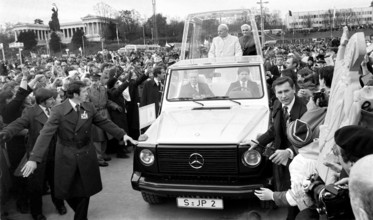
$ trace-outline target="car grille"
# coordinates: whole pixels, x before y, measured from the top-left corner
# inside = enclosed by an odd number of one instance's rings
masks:
[[[157,156],[159,169],[160,173],[183,174],[228,174],[233,175],[238,173],[237,147],[232,145],[218,146],[165,146],[159,145],[157,149]],[[203,165],[198,163],[197,161],[201,162],[201,157],[203,157]],[[191,164],[194,161],[196,161],[193,168]]]

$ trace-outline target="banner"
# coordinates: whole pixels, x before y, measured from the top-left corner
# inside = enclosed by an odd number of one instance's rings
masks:
[[[140,129],[144,128],[152,124],[156,119],[155,104],[153,103],[148,105],[140,107],[139,110],[139,115]]]

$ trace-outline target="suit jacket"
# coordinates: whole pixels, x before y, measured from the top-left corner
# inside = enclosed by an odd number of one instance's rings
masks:
[[[160,106],[160,102],[162,97],[163,91],[161,90],[161,86],[157,86],[156,81],[155,83],[154,79],[149,79],[151,80],[146,81],[144,85],[142,93],[140,106],[145,106],[150,104],[155,103],[155,107],[156,115],[158,115]]]
[[[280,101],[276,100],[273,107],[272,115],[272,119],[273,123],[267,131],[267,132],[262,135],[258,138],[258,142],[262,145],[265,146],[271,142],[273,142],[275,149],[283,149],[290,148],[293,152],[294,155],[296,155],[296,151],[292,148],[287,138],[286,133],[286,124],[283,118],[283,114],[282,105]],[[273,165],[273,174],[275,181],[275,191],[284,191],[290,189],[290,175],[289,171],[288,166],[276,165]],[[301,99],[295,96],[295,101],[290,113],[289,120],[293,121],[300,118],[307,110],[306,106]],[[287,165],[291,162],[289,160]]]
[[[122,138],[125,132],[108,119],[102,117],[97,111],[92,103],[82,103],[79,116],[67,99],[64,102],[54,107],[51,112],[51,115],[41,131],[39,136],[36,141],[34,148],[30,155],[30,160],[40,162],[42,159],[54,134],[57,133],[57,140],[55,158],[55,173],[54,177],[55,183],[55,197],[65,199],[73,197],[88,197],[97,193],[102,190],[102,185],[96,152],[91,140],[91,129],[93,124],[99,127],[118,139]]]
[[[258,85],[256,83],[249,80],[248,79],[247,84],[248,91],[250,91],[252,97],[260,97],[260,91]],[[226,96],[229,96],[229,94],[232,90],[235,91],[240,91],[241,85],[240,81],[236,81],[236,82],[231,83],[227,91]]]
[[[209,97],[214,96],[214,95],[206,83],[202,83],[200,82],[197,84],[199,92],[198,90],[198,92],[194,89],[190,83],[186,84],[187,85],[182,86],[179,97],[187,97],[200,96],[204,96]]]
[[[261,145],[265,146],[274,140],[274,147],[277,149],[285,149],[289,147],[285,129],[285,123],[283,119],[283,114],[282,105],[280,101],[276,99],[273,109],[271,118],[273,122],[268,131],[259,137],[258,141]],[[290,122],[300,118],[307,110],[306,106],[299,97],[295,96],[295,101],[290,113]],[[296,152],[292,149],[294,153]]]
[[[273,76],[272,78],[272,82],[273,81],[279,77],[281,76],[281,70],[280,71],[277,65],[272,65],[269,69],[269,70]],[[286,68],[286,66],[284,65],[282,65],[283,68],[282,69],[285,70]]]
[[[255,43],[253,36],[245,37],[247,36],[242,36],[239,38],[239,42],[241,46],[241,48],[243,52],[243,56],[252,55],[257,55]]]
[[[30,153],[33,148],[37,138],[45,123],[47,122],[48,118],[44,112],[39,105],[36,104],[32,106],[25,109],[21,117],[14,121],[6,127],[3,131],[7,133],[10,139],[11,138],[18,134],[18,133],[24,129],[28,129],[28,137],[26,147],[26,152]],[[48,158],[53,160],[53,158],[55,147],[55,139],[50,142],[49,148],[47,149],[52,151],[48,154]],[[43,159],[45,159],[45,155]]]

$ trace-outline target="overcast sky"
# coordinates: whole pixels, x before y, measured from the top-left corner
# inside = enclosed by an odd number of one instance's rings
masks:
[[[8,22],[15,23],[19,22],[26,23],[33,23],[34,19],[39,18],[43,20],[46,25],[51,18],[51,13],[52,3],[56,3],[59,9],[59,17],[60,23],[75,21],[79,21],[81,17],[91,14],[95,14],[94,5],[100,1],[93,0],[0,0],[0,25]],[[157,13],[161,13],[165,16],[172,18],[176,18],[184,20],[187,14],[192,13],[217,10],[234,9],[260,7],[255,3],[261,0],[155,0],[157,7]],[[262,0],[270,2],[264,5],[271,10],[280,10],[282,13],[282,17],[290,10],[295,11],[303,11],[329,9],[334,7],[338,8],[345,8],[366,7],[370,5],[370,0],[309,0],[305,1],[301,0]],[[138,11],[147,18],[152,15],[152,0],[108,0],[102,2],[106,3],[118,10],[129,10],[134,9]]]

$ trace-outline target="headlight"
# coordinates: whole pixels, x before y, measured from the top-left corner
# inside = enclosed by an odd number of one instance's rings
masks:
[[[260,163],[262,158],[259,152],[255,150],[247,150],[242,156],[242,162],[245,166],[254,167],[258,166]]]
[[[153,153],[148,149],[144,149],[140,152],[139,156],[140,160],[143,164],[143,165],[147,166],[151,166],[154,162],[154,160],[155,158]]]

